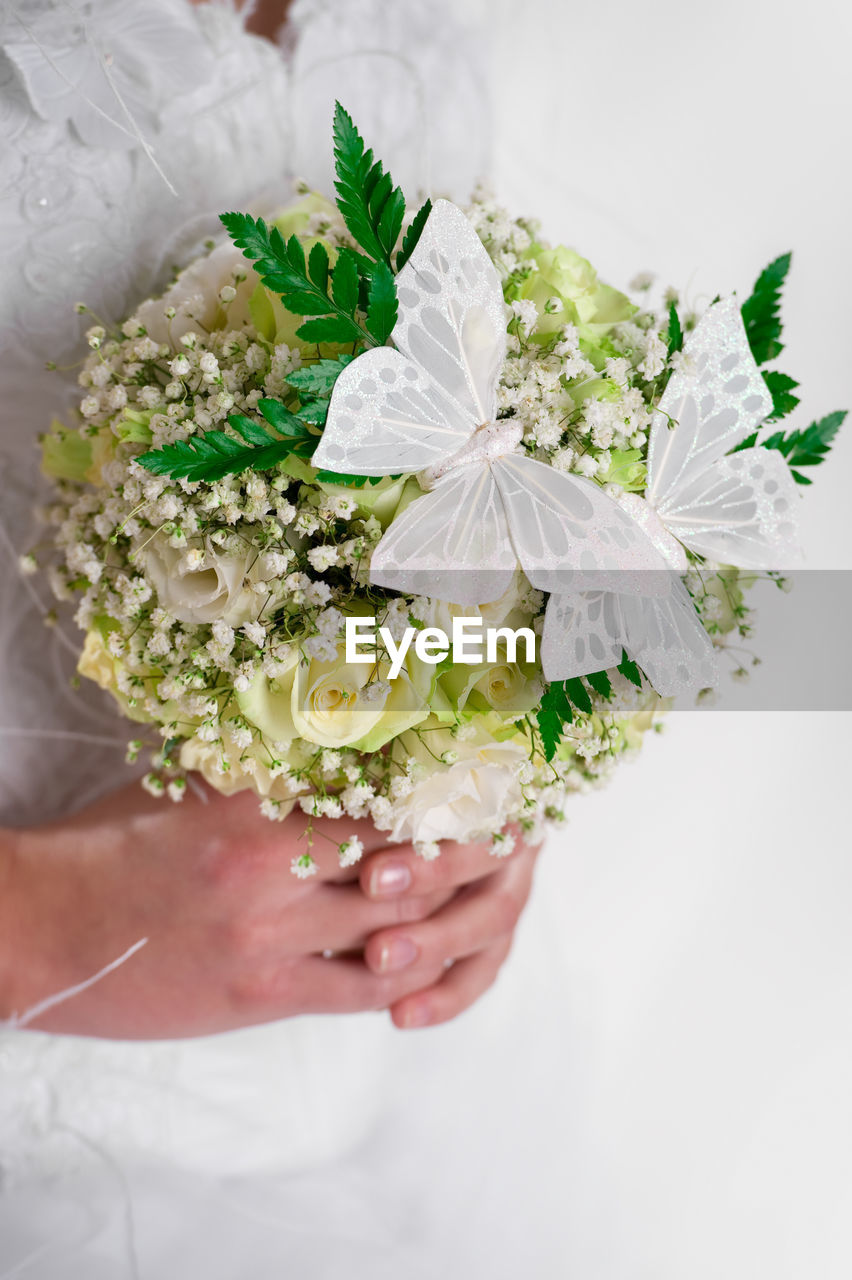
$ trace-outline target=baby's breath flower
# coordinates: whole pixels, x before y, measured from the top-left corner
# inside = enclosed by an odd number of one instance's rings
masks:
[[[363,844],[359,837],[353,835],[343,842],[338,846],[339,864],[343,868],[347,868],[356,864],[362,857],[364,850]]]
[[[318,873],[318,865],[309,853],[305,853],[292,859],[290,865],[292,873],[299,879],[307,879]]]

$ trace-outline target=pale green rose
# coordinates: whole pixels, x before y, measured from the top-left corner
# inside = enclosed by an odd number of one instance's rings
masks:
[[[350,498],[356,503],[357,514],[364,519],[374,515],[383,529],[414,500],[422,495],[423,491],[414,475],[402,476],[395,480],[385,477],[376,485],[366,484],[360,487],[317,480],[318,471],[309,462],[294,455],[290,455],[279,464],[282,471],[309,486],[311,491],[303,495],[303,500],[317,507],[321,501],[320,493],[330,495],[343,495]]]
[[[394,479],[385,476],[378,484],[373,485],[368,482],[359,487],[320,481],[313,481],[323,493],[331,495],[344,495],[354,500],[357,505],[357,513],[363,517],[374,516],[384,530],[413,501],[422,496],[423,490],[414,475],[404,475]]]
[[[606,471],[595,478],[601,483],[618,485],[627,492],[643,492],[646,484],[647,470],[640,449],[628,449],[624,450],[612,450],[610,464]]]
[[[327,216],[330,222],[337,217],[337,210],[335,205],[320,193],[311,191],[301,199],[276,212],[271,222],[286,239],[295,234],[300,235],[305,229],[313,216],[319,214]]]
[[[300,736],[319,745],[331,747],[349,746],[365,752],[375,751],[405,730],[423,721],[430,713],[429,695],[435,684],[434,668],[420,662],[410,649],[403,668],[394,680],[388,680],[389,663],[381,661],[376,668],[366,663],[354,664],[345,662],[344,645],[340,642],[336,660],[329,662],[314,660],[307,665],[299,664],[293,686],[292,709],[293,721]]]
[[[148,445],[152,443],[153,435],[150,424],[153,414],[153,410],[141,410],[125,408],[121,418],[112,424],[112,431],[120,443],[131,443]]]
[[[287,746],[297,734],[292,713],[293,687],[300,656],[298,650],[294,647],[282,671],[274,677],[267,677],[261,672],[257,674],[248,690],[235,695],[241,711],[247,721],[257,727],[270,742]]]
[[[201,723],[202,717],[190,715],[173,700],[158,702],[155,716],[143,709],[142,702],[144,691],[140,688],[138,700],[129,698],[118,687],[118,675],[124,668],[123,660],[112,655],[106,645],[111,631],[121,631],[120,625],[106,614],[95,618],[93,627],[87,634],[77,668],[79,674],[92,680],[114,697],[121,710],[127,717],[140,723],[180,724],[180,733]],[[139,673],[149,691],[162,679],[162,670],[158,668],[146,668]]]
[[[50,432],[41,439],[42,461],[42,472],[51,478],[82,482],[87,479],[87,473],[92,464],[92,442],[78,431],[66,428],[59,420],[55,419],[51,422]]]
[[[543,685],[538,670],[535,665],[522,660],[509,662],[505,656],[505,644],[501,643],[501,660],[490,664],[486,662],[474,665],[456,664],[440,676],[440,685],[454,710],[463,719],[495,712],[501,721],[512,722],[523,717],[537,707],[543,694]],[[517,657],[526,651],[520,643]]]
[[[615,382],[605,376],[589,379],[585,379],[574,385],[569,383],[567,390],[575,407],[580,409],[588,398],[611,403],[620,400],[622,392]]]
[[[598,367],[602,367],[605,355],[612,353],[605,339],[614,325],[630,319],[637,309],[624,294],[600,281],[590,262],[571,249],[561,245],[553,249],[539,250],[533,254],[538,270],[531,272],[522,283],[517,296],[534,302],[539,312],[539,319],[535,332],[540,338],[552,335],[569,322],[576,325],[585,354]],[[544,311],[546,304],[555,297],[563,304],[553,312]]]
[[[382,659],[376,668],[369,663],[346,663],[344,645],[339,641],[336,659],[299,661],[297,656],[284,674],[270,680],[260,673],[248,691],[237,696],[243,715],[273,741],[285,742],[297,736],[316,745],[334,748],[348,746],[367,752],[377,750],[391,739],[427,718],[433,706],[448,716],[447,700],[437,688],[435,668],[419,661],[411,648],[400,674],[392,681],[388,679],[389,663]]]
[[[109,425],[105,424],[90,436],[91,446],[91,463],[86,473],[85,480],[99,488],[104,485],[103,468],[116,457],[117,441]]]

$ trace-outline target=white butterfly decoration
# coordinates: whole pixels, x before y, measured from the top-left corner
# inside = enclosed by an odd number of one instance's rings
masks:
[[[428,491],[396,518],[373,553],[370,572],[373,583],[400,591],[431,595],[463,605],[495,601],[506,590],[519,562],[533,586],[549,592],[568,582],[565,570],[582,570],[584,585],[611,585],[618,571],[660,568],[659,557],[634,520],[590,480],[566,474],[517,452],[522,428],[511,419],[497,422],[496,387],[505,357],[507,316],[498,274],[468,219],[454,204],[437,201],[410,260],[397,277],[400,316],[392,334],[396,349],[385,346],[369,350],[345,368],[335,383],[323,436],[312,460],[314,467],[369,476],[417,472]]]
[[[622,505],[634,516],[672,570],[670,595],[654,598],[596,592],[557,594],[549,601],[541,649],[543,667],[580,675],[618,664],[623,648],[638,662],[657,691],[667,697],[717,682],[713,647],[678,576],[688,567],[685,547],[715,562],[750,569],[787,568],[798,560],[796,485],[786,461],[778,451],[757,447],[729,452],[759,427],[771,410],[773,402],[750,350],[738,303],[731,297],[710,307],[684,346],[684,368],[671,376],[652,422],[649,442],[647,495],[624,495]]]
[[[636,499],[629,513],[591,481],[559,471],[518,451],[523,429],[511,419],[496,421],[496,387],[506,354],[506,313],[499,276],[467,217],[451,202],[437,201],[410,260],[397,277],[399,318],[392,334],[395,347],[372,348],[346,367],[335,383],[323,436],[311,462],[319,468],[368,476],[418,472],[427,492],[396,517],[373,553],[369,577],[377,586],[473,605],[499,599],[519,564],[533,586],[550,593],[541,658],[547,680],[563,679],[618,664],[623,645],[662,693],[675,685],[712,683],[712,645],[676,572],[686,566],[682,547],[674,566],[673,540],[660,521],[677,524],[679,540],[698,550],[698,535],[677,520],[684,511],[695,521],[706,512],[705,544],[729,512],[729,483],[738,494],[760,448],[736,455],[731,473],[718,476],[724,491],[703,506],[692,494],[706,467],[744,436],[768,413],[767,395],[760,373],[760,402],[752,379],[739,401],[749,401],[749,417],[733,412],[739,426],[730,430],[727,409],[738,393],[728,354],[699,361],[700,325],[689,342],[687,355],[701,372],[672,378],[652,430],[651,451],[660,498],[656,516],[650,504]],[[658,428],[669,434],[666,413],[677,408],[684,420],[698,445],[690,450],[664,448]],[[702,376],[723,363],[724,402],[721,415],[710,412]],[[688,405],[694,406],[695,429],[688,426]]]

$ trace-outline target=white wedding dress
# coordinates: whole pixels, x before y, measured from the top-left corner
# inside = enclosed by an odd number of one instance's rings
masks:
[[[0,11],[0,171],[0,350],[0,825],[28,825],[78,808],[129,777],[123,758],[128,729],[96,692],[71,689],[77,636],[64,620],[47,628],[44,586],[17,573],[17,555],[32,544],[37,493],[35,438],[75,392],[74,372],[45,372],[45,360],[73,366],[88,319],[72,310],[81,299],[101,318],[118,320],[217,230],[217,212],[232,207],[263,208],[287,198],[294,173],[331,192],[330,123],[334,96],[342,98],[400,181],[464,198],[487,165],[488,108],[477,60],[458,21],[426,0],[306,0],[294,5],[283,52],[245,32],[236,13],[224,3],[191,8],[185,0],[17,0]],[[529,1133],[553,1131],[553,1119],[537,1100],[556,1089],[556,1060],[529,1056],[555,991],[541,978],[530,992],[529,972],[551,970],[543,938],[471,1016],[430,1036],[404,1037],[383,1016],[301,1019],[203,1040],[138,1044],[57,1037],[29,1031],[0,1030],[0,1277],[309,1277],[459,1274],[514,1275],[530,1254],[529,1229],[547,1251],[554,1206],[523,1160]],[[515,1222],[495,1235],[488,1227],[496,1188],[517,1206]]]

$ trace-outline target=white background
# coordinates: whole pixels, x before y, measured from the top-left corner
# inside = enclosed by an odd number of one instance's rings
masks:
[[[586,1195],[580,1211],[565,1197],[566,1271],[581,1280],[833,1279],[852,1275],[852,850],[848,812],[851,717],[847,714],[678,713],[608,790],[576,802],[566,834],[549,845],[536,890],[563,919],[562,942],[571,977],[564,994],[566,1078],[585,1080],[560,1105],[580,1110],[583,1134],[576,1154]],[[852,9],[832,0],[608,3],[490,3],[497,82],[497,189],[513,210],[538,214],[551,240],[564,240],[592,259],[603,277],[622,287],[638,269],[651,269],[695,299],[734,289],[746,294],[761,266],[790,247],[795,253],[785,303],[786,347],[780,366],[803,384],[796,425],[852,403],[850,368],[850,150]],[[852,568],[852,424],[803,502],[803,534],[809,565]],[[849,638],[838,635],[826,648],[826,662],[849,662]],[[561,1176],[565,1152],[549,1152],[555,1179]]]

